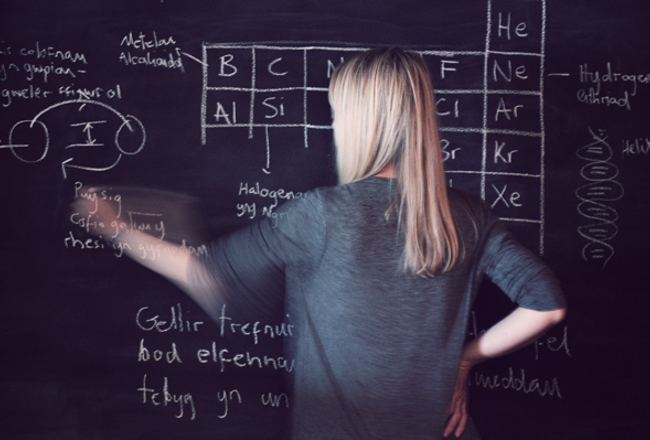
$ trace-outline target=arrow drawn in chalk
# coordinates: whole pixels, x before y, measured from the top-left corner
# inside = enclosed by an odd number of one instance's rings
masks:
[[[90,167],[72,164],[71,163],[75,158],[70,158],[66,160],[61,163],[64,180],[67,176],[66,168],[73,168],[87,171],[91,171],[98,172],[107,171],[117,166],[117,165],[122,157],[122,154],[119,154],[116,160],[113,164],[106,167]]]
[[[267,124],[265,127],[266,149],[266,166],[261,170],[267,175],[271,173],[270,168],[270,148],[269,131],[269,127]]]
[[[65,147],[66,148],[82,147],[97,146],[103,146],[103,143],[98,143],[96,139],[93,138],[91,132],[94,127],[94,125],[107,123],[108,121],[102,120],[104,121],[90,121],[70,124],[71,127],[77,127],[82,126],[84,127],[82,131],[86,134],[87,138],[87,143],[71,144]]]
[[[185,52],[181,52],[181,54],[191,59],[204,66],[205,67],[209,66],[208,65],[207,63]]]

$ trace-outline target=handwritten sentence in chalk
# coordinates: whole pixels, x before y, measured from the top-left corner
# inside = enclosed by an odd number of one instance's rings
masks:
[[[136,391],[142,394],[142,404],[149,405],[167,407],[176,407],[176,412],[173,417],[180,419],[186,416],[191,420],[196,420],[197,414],[197,408],[193,397],[191,393],[181,393],[175,394],[171,389],[168,377],[165,376],[162,381],[162,387],[157,388],[148,381],[148,375],[144,374],[142,381],[142,385]],[[231,405],[241,405],[245,402],[242,394],[236,389],[228,390],[224,389],[217,391],[216,396],[220,406],[217,412],[217,417],[222,420],[228,416]],[[289,408],[289,398],[286,393],[261,392],[259,402],[264,406],[276,408],[282,407]]]
[[[258,344],[262,335],[272,338],[292,337],[295,326],[289,323],[290,315],[286,314],[286,321],[279,324],[263,324],[259,321],[242,323],[234,322],[232,317],[228,316],[226,311],[228,305],[224,304],[221,309],[221,313],[217,321],[220,329],[218,334],[222,337],[229,335],[239,335],[253,338],[254,344]],[[141,307],[136,314],[136,324],[142,331],[152,331],[163,333],[170,331],[187,332],[197,332],[205,322],[187,318],[188,313],[183,311],[182,305],[179,303],[175,306],[170,307],[170,313],[164,317],[150,310],[149,306]]]

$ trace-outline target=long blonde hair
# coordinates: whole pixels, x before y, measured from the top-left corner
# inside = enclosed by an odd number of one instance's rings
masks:
[[[346,184],[375,175],[390,166],[396,171],[398,185],[398,198],[388,211],[387,216],[397,207],[400,227],[405,230],[405,246],[403,254],[403,270],[425,277],[450,270],[462,253],[461,239],[457,231],[448,199],[436,117],[434,95],[429,71],[421,55],[395,48],[366,51],[342,63],[333,74],[329,89],[329,98],[334,114],[334,134],[336,146],[339,184]]]

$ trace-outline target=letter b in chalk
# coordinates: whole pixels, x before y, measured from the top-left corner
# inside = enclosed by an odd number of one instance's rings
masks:
[[[238,70],[232,62],[234,59],[234,55],[230,54],[227,54],[219,57],[220,65],[219,72],[219,76],[228,77],[234,76]]]

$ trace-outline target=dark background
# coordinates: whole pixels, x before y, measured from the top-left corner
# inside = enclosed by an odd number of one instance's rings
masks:
[[[201,64],[182,54],[183,69],[126,65],[118,59],[128,49],[119,44],[128,33],[174,37],[174,47],[200,60],[202,43],[274,42],[278,45],[356,47],[398,44],[420,50],[484,51],[488,1],[206,1],[40,1],[2,2],[0,21],[0,186],[2,250],[0,257],[1,434],[11,439],[277,438],[287,409],[262,406],[259,395],[282,392],[282,376],[269,368],[228,368],[222,374],[216,363],[198,364],[195,353],[216,343],[234,353],[281,356],[278,339],[257,344],[242,336],[220,337],[218,327],[172,285],[107,249],[83,249],[65,238],[87,240],[90,236],[70,222],[69,206],[74,197],[76,181],[96,185],[114,185],[127,203],[165,213],[169,238],[194,238],[173,235],[204,217],[208,229],[195,232],[215,236],[249,223],[247,216],[238,217],[237,203],[256,202],[258,211],[270,200],[237,195],[242,182],[295,192],[335,183],[330,130],[310,130],[310,148],[302,148],[302,133],[272,129],[271,174],[265,174],[264,130],[256,127],[250,140],[246,129],[209,129],[205,146],[200,139]],[[650,166],[648,12],[643,1],[552,1],[546,2],[543,86],[545,150],[544,163],[544,246],[535,239],[539,226],[506,222],[523,241],[539,252],[561,279],[570,304],[570,317],[533,347],[479,367],[473,376],[471,409],[484,439],[639,439],[648,429],[647,318]],[[49,148],[44,152],[41,131],[23,125],[49,106],[80,96],[59,94],[64,87],[103,90],[96,99],[123,115],[135,115],[146,129],[146,142],[140,152],[122,155],[118,166],[101,172],[62,166],[73,163],[101,169],[117,161],[115,149],[64,148],[84,137],[68,124],[83,110],[70,104],[47,111],[39,119],[48,128]],[[611,224],[604,232],[611,250],[606,261],[582,256],[588,242],[579,232],[592,222],[579,212],[586,160],[596,136],[611,146],[606,175],[614,181],[615,200],[601,201]],[[579,103],[577,91],[594,86],[581,81],[581,66],[606,75],[608,62],[613,72],[637,76],[636,94],[629,97],[629,108]],[[146,332],[136,327],[136,312],[142,308],[166,321],[179,303],[187,320],[205,322],[197,332]],[[512,306],[491,286],[485,285],[468,335],[484,330]],[[188,406],[180,419],[178,404],[155,406],[138,391],[146,373],[148,387],[161,391],[166,377],[170,394],[193,395],[197,419],[191,420]],[[94,138],[111,142],[121,123],[119,115],[99,105],[86,105],[83,118],[110,121],[92,128]],[[147,349],[169,351],[174,343],[183,362],[137,362],[141,340]],[[531,21],[539,21],[541,2],[494,1],[492,10],[531,10]],[[20,52],[38,47],[83,54],[87,63]],[[600,96],[624,96],[633,86],[621,80],[601,83]],[[53,90],[47,97],[9,98],[11,90]],[[230,402],[228,414],[224,415],[223,391],[239,390],[243,404]],[[141,138],[136,135],[120,143],[127,154],[137,151]],[[178,192],[193,198],[130,190],[126,186]],[[180,217],[178,206],[190,206],[200,214]],[[315,117],[328,122],[328,109],[324,100]],[[53,70],[31,75],[26,63]],[[164,57],[177,52],[164,47],[151,52]],[[11,147],[10,137],[29,144],[28,148]],[[558,392],[544,394],[546,384],[556,383]],[[59,68],[85,69],[74,77]],[[121,97],[106,96],[119,85]],[[642,146],[625,154],[626,144]]]

